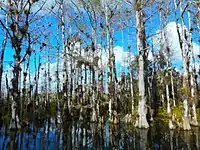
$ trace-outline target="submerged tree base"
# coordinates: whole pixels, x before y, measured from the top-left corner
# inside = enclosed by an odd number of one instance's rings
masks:
[[[199,125],[197,120],[195,119],[191,119],[190,121],[190,125],[193,126],[198,126]]]
[[[182,117],[182,123],[181,128],[184,130],[191,130],[190,122],[188,118],[189,117]]]
[[[10,124],[9,129],[13,130],[17,129],[16,130],[21,128],[21,126],[18,121],[16,124],[15,120],[11,120]]]
[[[148,124],[146,115],[147,115],[146,101],[144,97],[143,99],[139,101],[138,108],[138,118],[136,120],[135,127],[142,128],[149,128],[149,124]]]
[[[145,128],[145,129],[149,128],[149,125],[146,118],[146,115],[140,115],[138,119],[136,120],[135,127],[140,128]]]
[[[171,119],[170,121],[169,119],[169,129],[172,130],[176,128],[173,124]]]

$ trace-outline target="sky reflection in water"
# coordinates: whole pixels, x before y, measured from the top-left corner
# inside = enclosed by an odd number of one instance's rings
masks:
[[[66,123],[63,127],[59,126],[56,127],[54,120],[51,120],[49,124],[47,120],[43,126],[37,127],[32,124],[28,127],[22,131],[8,131],[5,126],[1,126],[0,137],[0,150],[5,150],[9,149],[14,150],[18,149],[27,150],[47,150],[68,149],[66,150],[75,149],[115,149],[121,149],[119,150],[127,149],[134,150],[132,149],[140,150],[153,149],[157,150],[161,149],[165,150],[182,149],[200,149],[200,137],[199,128],[194,128],[190,131],[170,131],[166,129],[161,125],[156,125],[156,126],[146,130],[138,129],[133,129],[132,127],[121,124],[117,126],[110,125],[107,121],[104,125],[91,124],[80,122],[70,122]]]

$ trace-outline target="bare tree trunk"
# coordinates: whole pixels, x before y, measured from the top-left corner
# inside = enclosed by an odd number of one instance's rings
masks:
[[[96,83],[97,88],[96,101],[96,110],[97,116],[96,114],[98,122],[100,122],[100,115],[99,106],[101,98],[101,94],[100,87],[101,83],[100,85],[101,82],[99,78],[101,77],[101,72],[99,68],[97,68],[97,85]]]
[[[8,34],[11,40],[12,47],[14,48],[14,65],[13,70],[12,87],[11,94],[13,99],[12,110],[12,115],[15,114],[15,117],[10,120],[16,122],[16,127],[14,128],[18,128],[17,124],[19,124],[19,118],[18,118],[21,99],[20,98],[20,86],[19,88],[20,81],[19,83],[21,72],[21,63],[24,62],[28,53],[31,52],[30,49],[31,40],[29,30],[28,32],[29,26],[29,14],[31,13],[25,13],[24,9],[25,7],[25,3],[23,2],[7,0],[7,6],[8,4],[7,11],[9,12],[13,12],[15,13],[10,13],[8,21],[12,25],[7,28],[2,22],[3,21],[0,22]],[[21,57],[22,48],[24,39],[25,40],[27,40],[28,44],[25,55]],[[32,4],[30,1],[29,5],[26,5],[26,12],[30,12],[32,6],[34,2]],[[23,15],[24,19],[20,21],[20,19]],[[14,126],[11,125],[13,129]],[[23,33],[22,31],[21,29],[23,29]]]
[[[28,96],[27,100],[27,104],[29,104],[30,103],[32,99],[33,87],[31,80],[32,76],[31,75],[30,65],[28,69],[28,74],[29,82],[28,80],[29,85]],[[30,61],[30,60],[29,59],[29,61]]]
[[[107,45],[109,54],[108,63],[108,92],[109,108],[109,120],[111,123],[112,119],[112,110],[113,96],[112,98],[113,94],[113,90],[112,75],[112,67],[113,69],[112,62],[112,56],[113,54],[111,44],[112,43],[111,38],[110,24],[108,18],[109,20],[108,15],[108,9],[107,2],[106,0],[105,7],[105,11],[106,25],[107,29],[106,27],[107,43]]]
[[[87,88],[86,83],[87,85],[87,67],[85,62],[84,65],[84,80],[83,93],[83,102],[85,105],[86,102],[87,93],[86,95],[87,92]]]
[[[166,65],[166,75],[165,75],[167,80],[169,79],[169,75],[170,63],[169,65],[170,61],[170,50],[168,41],[166,31],[166,29],[162,29],[165,31],[161,31],[161,37],[162,41],[160,42],[164,43],[165,40],[165,45],[163,45],[164,47],[164,53]],[[167,105],[167,111],[169,119],[169,129],[173,129],[175,128],[172,122],[172,118],[171,105],[169,91],[169,86],[167,82],[165,86],[166,87],[166,91]],[[161,21],[163,17],[165,18],[164,23],[164,27],[166,24],[166,18],[164,14],[163,16],[161,12]],[[163,28],[162,26],[161,24],[161,28]]]
[[[188,10],[188,15],[189,31],[189,36],[187,44],[188,42],[188,50],[190,54],[189,59],[189,68],[190,82],[189,80],[190,84],[189,83],[190,87],[191,97],[190,99],[191,107],[191,117],[190,124],[194,126],[198,126],[197,116],[196,111],[195,94],[195,82],[194,75],[193,60],[194,57],[193,52],[192,37],[191,23],[190,12],[189,7]]]
[[[21,70],[20,63],[20,56],[21,46],[19,47],[17,47],[15,53],[14,67],[13,72],[12,86],[12,90],[11,94],[13,98],[12,109],[12,115],[16,115],[14,116],[16,117],[12,118],[14,122],[18,122],[16,123],[16,128],[20,127],[17,124],[19,124],[19,119],[18,114],[19,116],[20,99],[19,82],[20,74]],[[14,126],[11,127],[14,128]]]
[[[118,84],[117,73],[117,71],[115,61],[115,55],[113,51],[113,46],[114,38],[113,40],[114,34],[114,28],[111,32],[110,38],[111,42],[110,40],[111,46],[111,52],[112,54],[110,58],[112,59],[113,75],[114,78],[113,85],[112,84],[113,88],[112,94],[115,106],[114,108],[113,115],[113,123],[116,124],[119,122],[118,117],[118,101],[116,96],[115,95],[119,94],[117,93],[117,89],[116,89]]]
[[[57,123],[60,124],[62,120],[61,119],[60,103],[60,84],[59,71],[59,67],[60,63],[59,59],[60,61],[59,56],[60,56],[59,47],[57,49],[56,66],[57,67],[56,74],[56,78],[57,84],[56,84],[57,98],[56,96],[57,102],[57,107],[56,105],[57,110],[56,108],[57,112],[55,113],[57,113],[57,117],[56,120],[57,118]]]
[[[4,57],[7,41],[8,37],[8,33],[6,31],[2,44],[2,46],[0,54],[0,102],[2,99],[2,78],[4,63]],[[6,13],[6,28],[8,25],[8,16]]]
[[[174,129],[174,124],[173,126],[171,118],[172,116],[171,108],[170,104],[171,106],[169,95],[169,86],[170,85],[166,84],[166,90],[167,104],[167,112],[169,116],[169,129]],[[166,78],[168,78],[168,71],[166,74]],[[167,65],[168,67],[168,63],[167,61]]]
[[[75,81],[75,74],[74,76],[75,70],[75,65],[74,67],[75,62],[71,56],[70,61],[70,75],[69,80],[70,78],[69,86],[70,84],[69,92],[68,103],[69,117],[72,117],[72,106],[73,108],[72,103],[73,90],[76,86],[76,84],[72,84],[74,83],[72,82],[77,83],[73,81]]]
[[[144,17],[144,13],[142,9],[143,5],[142,7],[143,3],[139,0],[138,0],[135,2],[138,7],[137,9],[136,7],[136,19],[137,37],[137,47],[139,54],[139,83],[138,81],[139,88],[139,92],[140,98],[138,106],[138,112],[139,118],[137,118],[135,126],[139,128],[148,128],[149,126],[146,116],[147,112],[146,103],[146,98],[147,100],[146,93],[148,91],[144,91],[146,90],[145,84],[146,86],[145,80],[146,82],[145,76],[146,72],[145,68],[146,60],[146,52],[147,50],[145,38],[145,34]]]
[[[94,54],[97,49],[95,48],[97,48],[96,33],[95,29],[92,27],[92,49],[91,47],[93,57],[92,60],[92,69],[93,67],[92,72],[93,72],[92,75],[93,73],[92,78],[92,115],[91,120],[92,122],[96,122],[97,120],[95,105],[96,105],[95,98],[95,93],[97,92],[96,87],[95,81],[96,67],[94,63]]]
[[[13,129],[19,129],[21,127],[19,123],[19,117],[17,109],[17,105],[15,101],[14,102],[13,98],[12,96],[12,99],[11,112],[12,110],[11,115],[12,113],[11,118],[10,127],[8,128]]]
[[[182,15],[183,13],[181,0],[180,3],[180,15],[182,25],[181,23],[181,27],[182,35],[180,32],[178,23],[176,20],[176,26],[179,39],[180,46],[182,54],[183,64],[183,72],[184,70],[183,77],[183,87],[186,92],[189,87],[188,86],[188,67],[187,63],[188,59],[187,52],[188,47],[187,42],[185,38],[186,37],[187,37],[186,29],[184,27],[184,19]],[[182,126],[183,130],[189,130],[191,129],[188,116],[188,97],[187,93],[184,94],[186,94],[183,98],[184,113],[182,119]],[[174,0],[175,7],[177,10],[177,7],[176,0]]]
[[[172,95],[173,107],[176,107],[175,97],[174,86],[173,75],[172,70],[171,68],[170,72],[171,86],[172,90],[171,88],[172,92]]]
[[[131,90],[131,105],[132,103],[131,107],[132,117],[134,114],[134,93],[133,89],[134,91],[133,84],[133,72],[131,68],[130,73],[130,82],[131,86],[130,84]]]
[[[38,106],[40,101],[39,100],[38,92],[39,82],[40,73],[41,63],[41,57],[39,52],[39,55],[38,60],[39,58],[38,63],[38,67],[36,61],[37,61],[36,58],[37,60],[36,54],[36,50],[34,53],[34,59],[35,73],[35,78],[34,76],[35,84],[34,97],[33,108],[35,108],[35,106]]]
[[[24,76],[23,85],[22,91],[23,95],[23,98],[21,99],[23,99],[21,104],[21,108],[20,110],[21,114],[20,112],[22,119],[23,117],[24,103],[26,102],[27,94],[27,86],[26,88],[27,81],[26,83],[27,79],[28,72],[30,61],[30,56],[28,56],[27,64],[26,65],[26,69],[24,66],[23,78]]]
[[[174,140],[173,139],[174,135],[174,131],[172,130],[171,129],[169,135],[170,133],[170,149],[173,150],[174,150],[174,145],[173,144]]]
[[[167,83],[166,85],[166,90],[167,104],[167,110],[168,114],[171,114],[170,99],[169,96],[169,87]],[[168,78],[168,73],[166,73],[166,77]]]
[[[164,96],[164,92],[162,92],[161,95],[161,105],[164,106],[165,102]],[[161,78],[160,81],[161,79],[161,84],[162,86],[164,82],[162,81],[164,80],[162,74],[160,78]]]
[[[50,58],[49,47],[47,52],[48,54],[47,62],[48,60],[47,65],[47,73],[48,79],[47,94],[47,110],[49,114],[49,116],[51,116],[50,105],[50,98],[51,86],[51,82],[50,67]]]
[[[68,79],[68,62],[69,62],[68,58],[68,54],[70,46],[70,42],[69,41],[69,45],[67,45],[65,33],[66,32],[65,21],[65,17],[64,2],[65,1],[61,0],[61,5],[60,7],[62,11],[61,20],[62,39],[63,49],[63,56],[64,60],[63,65],[63,85],[64,101],[64,106],[63,110],[66,110],[67,108],[67,114],[65,114],[69,117],[68,119],[72,118],[71,117],[71,110],[72,110],[70,105],[70,101],[71,97],[69,97],[68,93],[69,91],[70,93],[71,89],[68,84],[69,84]],[[71,36],[70,34],[68,39],[70,40],[70,36]],[[70,89],[70,91],[68,90]],[[63,113],[62,115],[64,115]]]
[[[48,63],[46,57],[44,57],[44,86],[43,84],[44,88],[44,94],[43,92],[44,96],[45,108],[48,113],[48,110],[46,109],[48,104],[48,95],[49,97],[48,92],[48,78],[47,74],[48,70],[47,72],[48,67]],[[47,55],[46,53],[45,56]],[[46,49],[45,51],[47,51]]]
[[[7,94],[6,98],[7,96],[7,103],[9,103],[10,97],[10,88],[9,87],[7,73],[5,79],[6,77],[6,84]]]

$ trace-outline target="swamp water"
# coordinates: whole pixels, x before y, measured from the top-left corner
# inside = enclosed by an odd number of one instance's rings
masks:
[[[42,124],[33,124],[33,123],[19,131],[12,131],[8,130],[7,126],[3,125],[0,131],[0,150],[41,150],[68,150],[72,149],[91,150],[110,150],[108,149],[114,150],[118,149],[121,150],[141,150],[152,149],[157,150],[161,149],[166,150],[175,150],[179,149],[192,150],[196,150],[200,149],[200,128],[197,127],[192,129],[191,131],[180,131],[176,130],[172,131],[168,130],[162,124],[158,124],[148,129],[134,129],[130,126],[122,124],[116,125],[118,126],[110,125],[107,121],[105,124],[99,125],[90,123],[76,122],[67,122],[62,126],[60,125],[56,126],[55,122],[53,119],[46,121]]]

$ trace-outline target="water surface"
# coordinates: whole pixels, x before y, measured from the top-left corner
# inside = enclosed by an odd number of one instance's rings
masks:
[[[118,125],[110,125],[107,121],[103,124],[97,124],[78,122],[66,122],[65,125],[56,125],[54,120],[52,119],[43,123],[45,124],[34,124],[32,123],[27,127],[20,131],[9,131],[5,125],[2,126],[0,132],[0,150],[5,150],[9,149],[14,150],[20,149],[25,150],[57,150],[68,149],[66,150],[75,149],[86,149],[90,150],[95,149],[102,149],[109,150],[107,149],[132,150],[140,150],[153,149],[157,150],[161,149],[166,150],[183,149],[187,149],[196,150],[200,149],[200,135],[199,128],[194,128],[190,131],[183,131],[177,130],[171,131],[166,128],[161,124],[156,125],[148,129],[135,129],[131,126],[126,125],[122,123]]]

